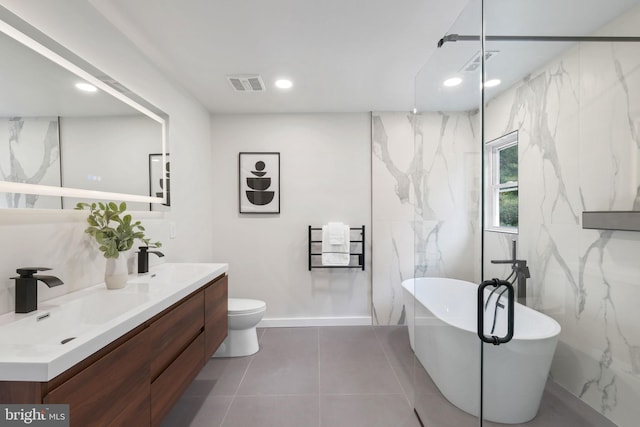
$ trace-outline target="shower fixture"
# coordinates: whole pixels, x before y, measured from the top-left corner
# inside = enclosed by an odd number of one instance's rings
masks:
[[[560,42],[640,42],[640,37],[597,36],[518,36],[502,35],[500,36],[485,36],[485,41],[513,41]],[[446,42],[471,41],[479,41],[481,36],[473,35],[447,34],[438,41],[437,46],[440,49]]]

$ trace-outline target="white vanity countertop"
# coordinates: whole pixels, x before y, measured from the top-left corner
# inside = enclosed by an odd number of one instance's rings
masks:
[[[10,313],[0,316],[0,381],[49,381],[86,358],[214,279],[228,271],[228,264],[218,263],[165,263],[152,268],[148,274],[143,275],[131,274],[126,288],[108,291],[103,283],[39,303],[38,310],[27,314]],[[74,337],[63,345],[60,341]]]

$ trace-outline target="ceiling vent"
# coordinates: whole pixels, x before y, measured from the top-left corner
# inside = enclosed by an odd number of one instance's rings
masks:
[[[226,75],[227,79],[235,91],[242,92],[264,92],[266,89],[263,81],[260,75],[248,75]]]
[[[107,76],[98,76],[98,79],[110,86],[110,87],[123,94],[130,94],[132,93],[130,89],[123,85],[119,82],[112,78]]]
[[[460,70],[462,72],[473,72],[479,70],[481,66],[481,55],[479,50],[473,56]],[[485,52],[485,64],[491,59],[496,56],[500,52],[497,50],[489,50]]]

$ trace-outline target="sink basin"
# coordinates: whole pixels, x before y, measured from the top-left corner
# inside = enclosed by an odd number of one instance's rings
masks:
[[[151,273],[139,276],[130,275],[126,288],[108,291],[103,283],[41,302],[37,311],[25,314],[11,313],[0,315],[0,381],[49,381],[145,322],[172,305],[191,294],[205,284],[228,271],[228,264],[217,263],[205,264],[182,263],[153,266]]]
[[[70,301],[58,306],[43,304],[41,309],[26,318],[1,326],[3,345],[62,345],[82,335],[96,326],[119,320],[118,316],[122,315],[148,301],[149,297],[142,294],[130,294],[113,292],[86,296]]]
[[[188,263],[178,263],[174,264],[163,264],[156,267],[149,273],[142,274],[129,280],[126,287],[122,292],[154,293],[165,292],[176,284],[184,281],[188,282],[201,281],[203,285],[206,280],[201,280],[211,268],[208,264]]]

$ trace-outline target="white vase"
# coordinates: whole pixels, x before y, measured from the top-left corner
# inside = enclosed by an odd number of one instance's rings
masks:
[[[126,286],[128,278],[128,269],[126,256],[121,252],[117,258],[107,258],[106,262],[105,277],[105,282],[107,289],[120,289]]]

